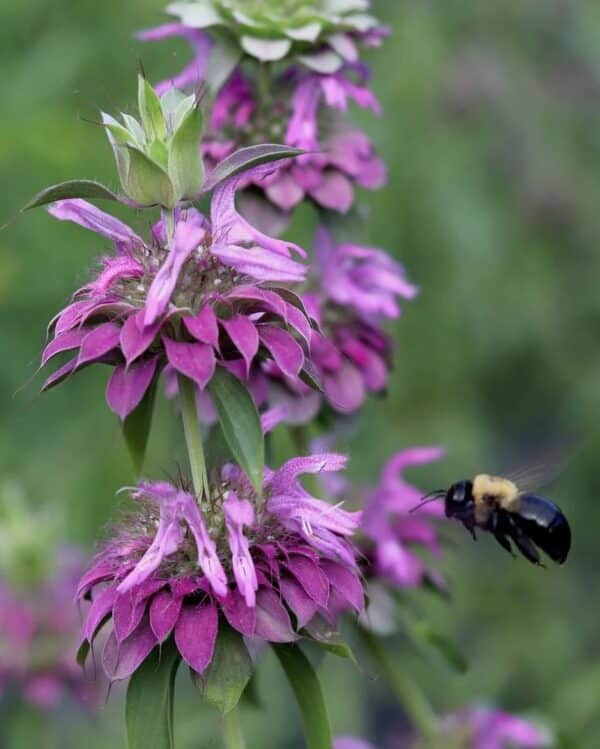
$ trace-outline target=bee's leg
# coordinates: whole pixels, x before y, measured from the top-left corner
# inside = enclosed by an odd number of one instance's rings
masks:
[[[493,534],[498,543],[509,553],[510,553],[513,558],[516,558],[516,554],[515,554],[509,541],[507,537],[503,535],[498,532]]]
[[[532,563],[541,566],[545,566],[542,562],[538,551],[534,544],[518,525],[512,517],[509,521],[511,528],[510,536],[524,556]]]
[[[475,530],[475,526],[471,519],[466,519],[466,518],[461,520],[461,521],[463,525],[471,535],[474,541],[477,541],[477,538]]]

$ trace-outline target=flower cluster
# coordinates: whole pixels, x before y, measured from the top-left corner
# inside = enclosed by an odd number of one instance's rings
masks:
[[[203,153],[210,167],[240,146],[274,141],[301,148],[309,152],[291,164],[282,167],[261,183],[247,178],[250,196],[256,192],[270,204],[272,210],[266,214],[269,227],[284,225],[292,209],[306,198],[325,209],[347,213],[354,201],[354,185],[376,190],[386,182],[386,169],[367,136],[344,118],[350,102],[380,113],[379,103],[368,87],[369,70],[359,59],[358,43],[377,46],[388,31],[365,12],[369,3],[357,0],[341,3],[281,3],[249,5],[209,0],[205,2],[181,2],[170,5],[168,11],[180,19],[180,23],[172,23],[140,33],[140,38],[152,41],[181,35],[190,41],[195,53],[193,62],[181,73],[157,86],[161,93],[173,86],[187,86],[211,78],[209,60],[221,50],[217,35],[225,28],[234,44],[239,44],[240,54],[256,63],[248,69],[237,64],[238,56],[225,78],[219,80],[209,128],[203,140]],[[279,69],[271,74],[266,82],[257,61],[280,61]],[[265,218],[265,206],[258,212],[256,202],[247,199],[245,209]]]
[[[76,643],[78,619],[73,603],[78,577],[83,566],[80,557],[65,549],[60,555],[54,575],[32,587],[22,590],[5,580],[0,586],[0,696],[5,690],[16,691],[28,702],[43,710],[50,710],[56,707],[63,698],[69,697],[89,707],[94,705],[99,695],[98,685],[88,681],[75,662],[72,653]]]
[[[220,625],[226,622],[241,635],[276,643],[293,641],[306,634],[323,619],[333,626],[339,613],[348,609],[363,610],[363,592],[358,576],[355,550],[349,538],[360,523],[360,513],[347,511],[312,497],[299,483],[300,474],[342,470],[346,461],[341,455],[327,454],[289,460],[278,471],[267,470],[261,496],[252,488],[244,473],[234,464],[223,465],[200,507],[191,493],[164,482],[142,482],[131,492],[140,509],[103,549],[79,584],[78,598],[92,600],[83,629],[82,646],[86,653],[107,617],[111,618],[111,632],[103,649],[102,662],[109,679],[128,678],[156,646],[172,635],[183,660],[197,673],[203,673],[211,661]]]
[[[138,405],[160,371],[167,366],[193,380],[202,391],[210,381],[218,364],[243,377],[254,361],[272,361],[293,383],[299,383],[313,329],[301,300],[290,291],[283,291],[274,284],[304,279],[306,267],[290,257],[292,250],[302,255],[303,251],[293,244],[273,239],[253,228],[235,209],[234,195],[240,178],[232,177],[214,190],[210,220],[192,208],[177,208],[171,233],[163,217],[153,228],[151,241],[145,241],[124,223],[80,199],[58,201],[49,210],[54,217],[75,222],[113,241],[116,253],[104,258],[98,276],[75,293],[73,301],[50,323],[53,337],[43,352],[42,366],[66,350],[77,353],[46,380],[44,389],[51,387],[75,372],[97,361],[115,367],[106,391],[109,406],[123,419]]]

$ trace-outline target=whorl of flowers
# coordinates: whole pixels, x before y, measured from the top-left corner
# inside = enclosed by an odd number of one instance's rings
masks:
[[[272,643],[291,642],[308,635],[324,619],[331,628],[340,612],[352,608],[359,612],[363,606],[363,592],[358,576],[355,550],[349,538],[360,523],[360,516],[312,497],[298,481],[300,474],[342,470],[347,460],[341,455],[325,454],[288,460],[278,471],[266,470],[262,495],[257,494],[240,468],[229,463],[220,470],[200,506],[190,492],[165,482],[142,482],[130,492],[140,508],[102,550],[79,584],[78,598],[91,600],[82,635],[83,653],[92,645],[102,623],[110,617],[110,633],[102,654],[103,667],[111,680],[129,677],[153,649],[172,635],[182,659],[197,673],[203,673],[211,661],[218,633],[225,622],[242,636],[252,636]]]
[[[124,223],[80,199],[56,202],[49,212],[58,219],[73,221],[114,241],[115,254],[104,258],[98,276],[75,293],[73,301],[51,323],[52,338],[41,357],[43,366],[63,351],[76,354],[49,377],[43,387],[47,389],[86,366],[98,361],[115,367],[107,388],[108,405],[124,419],[139,403],[159,372],[167,365],[192,379],[200,389],[205,389],[218,365],[243,374],[255,360],[272,359],[292,381],[299,381],[311,335],[311,323],[299,298],[289,291],[283,292],[273,284],[304,279],[305,267],[289,257],[291,251],[303,252],[293,244],[269,238],[249,225],[235,209],[234,196],[238,178],[234,177],[217,188],[213,194],[210,221],[193,208],[177,209],[171,242],[163,219],[153,227],[151,240],[145,241]]]
[[[456,742],[449,745],[458,749],[514,749],[535,749],[550,746],[550,738],[547,731],[532,723],[509,713],[489,708],[476,706],[448,716],[441,721],[441,730],[449,742]]]
[[[281,70],[273,71],[266,87],[256,64],[249,70],[234,63],[225,80],[219,79],[209,127],[203,139],[203,153],[209,168],[241,146],[275,140],[308,151],[293,164],[282,165],[262,183],[248,177],[244,205],[247,215],[254,215],[273,231],[281,226],[292,209],[307,198],[319,207],[344,213],[354,204],[354,185],[376,190],[386,182],[386,168],[381,159],[375,155],[370,139],[343,116],[351,102],[380,114],[380,105],[368,86],[369,70],[358,58],[357,40],[376,45],[385,35],[385,30],[364,14],[346,13],[354,6],[365,8],[369,4],[346,2],[333,13],[333,7],[319,10],[320,21],[307,3],[292,3],[301,16],[308,9],[311,19],[306,26],[297,22],[297,15],[281,3],[274,3],[272,11],[257,3],[253,31],[260,31],[261,40],[252,39],[253,53],[247,46],[248,37],[237,20],[229,30],[246,56],[260,58],[259,49],[280,49],[284,64]],[[214,20],[214,3],[193,3],[172,4],[168,10],[181,18],[182,24],[174,23],[139,33],[143,40],[157,40],[181,35],[192,43],[195,54],[193,62],[171,79],[159,84],[157,91],[165,92],[172,86],[190,86],[212,76],[208,60],[221,49],[219,40],[213,43],[204,30],[220,31],[221,21],[201,22],[206,13]],[[312,30],[312,36],[296,41],[277,39],[277,35],[291,33],[282,29],[286,26]],[[269,212],[252,198],[252,192],[266,197],[274,211]],[[248,20],[255,12],[244,5],[242,15]],[[304,50],[303,54],[289,56],[299,44]],[[362,28],[352,28],[353,22]]]

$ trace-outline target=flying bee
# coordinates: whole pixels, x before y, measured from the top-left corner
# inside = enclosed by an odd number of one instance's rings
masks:
[[[569,523],[560,509],[548,499],[520,490],[515,482],[507,478],[485,474],[478,474],[471,480],[466,479],[455,483],[448,489],[437,490],[426,496],[415,510],[432,500],[444,498],[446,517],[459,520],[476,540],[476,527],[492,533],[500,545],[514,556],[511,541],[515,544],[524,557],[534,564],[543,566],[537,546],[544,551],[551,559],[560,564],[564,563],[570,550],[571,534]]]

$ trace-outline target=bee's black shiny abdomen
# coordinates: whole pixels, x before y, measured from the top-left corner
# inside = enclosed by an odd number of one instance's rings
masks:
[[[540,496],[525,494],[520,497],[520,508],[518,513],[512,513],[513,520],[530,539],[556,562],[562,564],[567,558],[571,544],[571,533],[569,524],[563,513],[554,503]]]

